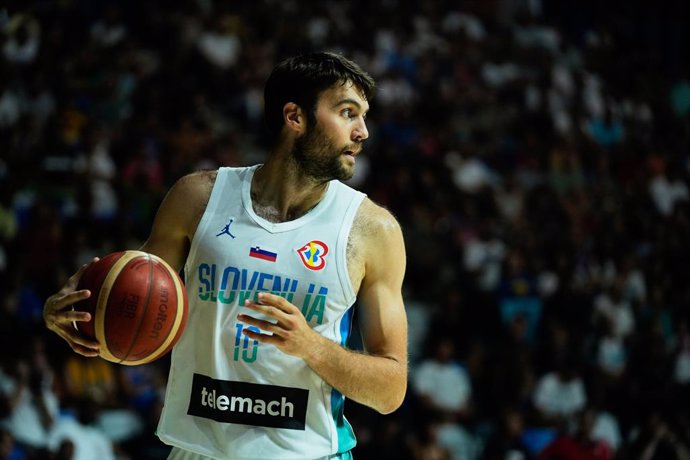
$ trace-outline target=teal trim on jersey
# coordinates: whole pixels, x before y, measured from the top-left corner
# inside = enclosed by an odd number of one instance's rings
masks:
[[[344,406],[345,398],[341,393],[332,388],[331,399],[331,407],[334,420],[336,426],[338,442],[338,453],[344,453],[349,451],[355,447],[356,443],[356,438],[353,430],[351,426],[344,416]],[[346,345],[351,330],[354,307],[352,305],[344,314],[340,324],[341,341],[341,345]]]
[[[350,306],[347,310],[343,315],[340,325],[341,345],[343,346],[347,345],[347,341],[348,341],[352,325],[352,321],[354,310],[354,306]]]

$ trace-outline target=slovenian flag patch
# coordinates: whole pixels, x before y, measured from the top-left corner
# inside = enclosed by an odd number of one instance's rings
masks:
[[[250,248],[249,256],[252,257],[264,260],[271,262],[276,262],[277,258],[277,253],[269,251],[270,250],[263,249],[258,246]]]

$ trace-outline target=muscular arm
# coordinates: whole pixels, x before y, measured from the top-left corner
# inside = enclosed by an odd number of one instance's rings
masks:
[[[248,302],[247,307],[278,319],[277,326],[242,315],[241,319],[273,333],[273,337],[245,330],[245,334],[260,341],[274,344],[287,353],[302,357],[310,367],[326,381],[348,398],[370,407],[382,413],[390,413],[401,405],[405,395],[407,384],[407,324],[401,290],[406,262],[404,244],[399,225],[389,213],[368,201],[367,205],[368,220],[373,226],[362,241],[362,253],[366,255],[364,276],[359,291],[362,334],[365,350],[364,354],[351,351],[323,337],[308,327],[296,308],[281,297],[265,293],[260,294],[259,299],[262,305]]]
[[[347,350],[325,339],[322,350],[316,348],[305,358],[308,364],[328,382],[347,397],[385,413],[391,412],[399,407],[405,395],[407,382],[407,324],[401,290],[406,262],[403,238],[398,224],[390,213],[369,203],[362,204],[370,208],[364,212],[371,213],[368,220],[373,227],[364,240],[365,262],[365,273],[358,294],[361,330],[365,353],[358,353]]]
[[[150,236],[140,249],[161,257],[177,270],[181,268],[187,255],[190,242],[207,202],[215,177],[215,173],[201,172],[186,176],[179,180],[169,191],[158,210]],[[91,321],[90,313],[73,310],[71,306],[75,303],[87,298],[92,294],[86,289],[77,290],[78,282],[88,265],[84,265],[70,278],[60,291],[47,298],[44,306],[43,315],[46,327],[62,337],[74,351],[82,355],[92,357],[99,356],[99,343],[80,334],[73,326],[74,321]]]
[[[183,266],[188,253],[189,247],[200,218],[206,206],[215,177],[215,173],[207,172],[201,172],[183,176],[169,191],[158,209],[148,240],[142,245],[141,250],[157,255],[167,261],[178,272]]]

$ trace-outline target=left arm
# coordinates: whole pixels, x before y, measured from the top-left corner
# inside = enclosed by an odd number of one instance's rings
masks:
[[[247,315],[239,315],[239,319],[274,335],[261,334],[245,329],[244,334],[263,343],[271,343],[286,353],[303,358],[307,364],[329,384],[348,398],[370,407],[384,414],[392,412],[402,404],[407,388],[407,323],[401,290],[406,261],[403,237],[399,226],[391,214],[377,206],[369,204],[367,213],[371,213],[368,219],[374,226],[362,240],[363,252],[368,255],[365,264],[365,271],[359,292],[362,319],[361,324],[365,353],[349,350],[326,338],[311,329],[298,308],[282,297],[266,293],[259,293],[259,304],[248,300],[245,306],[277,320],[276,324],[255,319]]]

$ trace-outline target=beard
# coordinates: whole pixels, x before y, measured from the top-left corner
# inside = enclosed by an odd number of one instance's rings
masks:
[[[327,182],[334,179],[345,181],[351,178],[354,173],[354,168],[347,165],[343,162],[342,156],[347,150],[357,151],[360,147],[354,143],[338,148],[332,140],[328,138],[318,125],[308,129],[304,134],[296,139],[292,151],[292,156],[301,172],[319,182]]]

